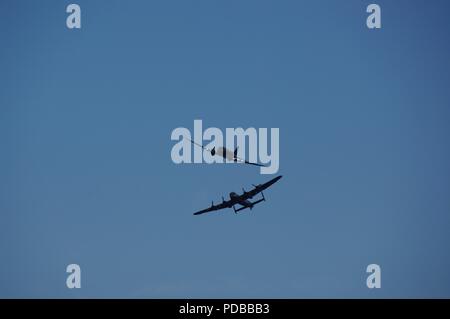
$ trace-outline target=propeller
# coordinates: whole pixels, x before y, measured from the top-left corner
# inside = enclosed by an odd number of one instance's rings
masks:
[[[214,205],[213,200],[211,206],[212,208]]]

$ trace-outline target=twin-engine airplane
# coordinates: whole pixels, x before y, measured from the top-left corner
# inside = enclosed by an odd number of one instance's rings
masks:
[[[237,146],[234,151],[234,152],[224,147],[217,147],[217,151],[215,146],[214,148],[210,149],[209,149],[200,144],[197,143],[189,139],[194,145],[198,146],[207,151],[211,153],[212,156],[217,156],[215,155],[222,157],[227,160],[229,160],[235,162],[243,163],[257,166],[264,167],[265,165],[257,163],[250,162],[237,156],[238,150]]]
[[[236,214],[240,211],[249,208],[250,210],[257,204],[265,200],[264,196],[263,191],[278,181],[282,176],[281,175],[263,184],[255,185],[253,190],[246,192],[243,188],[243,194],[239,195],[234,192],[229,193],[230,200],[225,201],[222,196],[222,203],[217,205],[212,202],[211,206],[208,208],[194,213],[194,215],[198,215],[226,208],[232,208]],[[258,194],[261,192],[262,198],[253,202],[248,200],[252,198]],[[243,206],[237,209],[236,210],[235,205]]]

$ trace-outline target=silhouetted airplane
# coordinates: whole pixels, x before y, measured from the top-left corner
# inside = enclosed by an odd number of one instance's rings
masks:
[[[218,147],[217,150],[214,146],[212,150],[208,149],[202,145],[195,142],[189,139],[193,144],[200,147],[205,150],[206,150],[211,153],[212,156],[216,156],[214,155],[220,156],[231,161],[243,163],[262,167],[266,166],[262,164],[254,163],[250,162],[237,156],[238,148],[237,146],[234,151],[234,152],[224,147]]]
[[[215,206],[213,202],[209,208],[194,213],[194,215],[198,215],[222,209],[227,208],[232,208],[236,214],[240,211],[248,208],[252,209],[254,205],[266,200],[264,196],[263,191],[278,181],[282,177],[281,175],[263,184],[253,185],[254,189],[248,192],[243,189],[243,194],[239,195],[234,192],[229,193],[230,200],[225,201],[222,196],[222,203]],[[254,202],[248,200],[252,198],[259,193],[261,192],[262,198]],[[243,206],[237,209],[233,206],[239,205]]]

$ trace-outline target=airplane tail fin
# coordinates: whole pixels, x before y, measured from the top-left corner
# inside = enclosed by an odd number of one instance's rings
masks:
[[[254,202],[253,202],[251,207],[252,207],[259,203],[263,201],[265,201],[265,199],[263,198],[258,200]]]
[[[262,203],[260,202],[265,201],[265,198],[264,197],[251,203],[250,205],[244,206],[238,209],[235,209],[234,205],[233,207],[234,211],[236,214],[240,211],[245,210],[243,209],[248,209],[252,210],[253,207],[259,203]]]

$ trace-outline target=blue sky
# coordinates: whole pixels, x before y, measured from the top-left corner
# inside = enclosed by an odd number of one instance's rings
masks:
[[[404,297],[450,297],[450,210],[450,129],[449,4],[445,1],[376,1],[382,7],[382,30],[370,30],[365,26],[367,1],[77,1],[82,10],[82,30],[70,30],[65,27],[67,1],[11,1],[0,2],[0,212],[0,297],[65,298],[94,297],[151,298],[170,297],[257,297],[288,298],[319,297],[355,298]],[[191,216],[228,193],[274,177],[259,174],[259,168],[240,165],[175,165],[170,159],[172,129],[179,127],[193,128],[194,119],[202,119],[204,127],[280,127],[280,172],[285,177],[265,193],[267,201],[248,213],[234,215],[231,210],[209,215]],[[382,270],[382,289],[370,290],[365,286],[367,264],[378,263]],[[82,270],[82,288],[70,290],[65,286],[67,264],[78,263]]]

